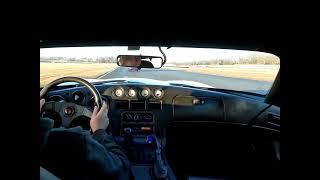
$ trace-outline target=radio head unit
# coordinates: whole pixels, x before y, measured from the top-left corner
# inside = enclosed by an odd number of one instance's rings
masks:
[[[133,135],[146,135],[151,134],[155,132],[155,121],[154,114],[151,112],[131,111],[126,111],[121,114],[121,130],[120,134],[122,135],[125,133],[130,133]]]

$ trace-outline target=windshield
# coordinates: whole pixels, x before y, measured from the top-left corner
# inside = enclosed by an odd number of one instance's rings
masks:
[[[280,59],[275,55],[261,52],[223,49],[174,47],[169,48],[165,47],[161,47],[166,56],[167,60],[161,69],[154,69],[146,68],[138,69],[127,67],[119,67],[116,62],[117,55],[142,55],[163,56],[158,47],[140,47],[140,50],[128,50],[128,46],[110,46],[106,47],[74,47],[52,48],[40,48],[40,88],[55,79],[66,76],[75,76],[87,79],[138,78],[146,78],[156,80],[166,81],[180,85],[204,87],[210,87],[231,90],[250,92],[265,95],[271,87],[280,68]]]

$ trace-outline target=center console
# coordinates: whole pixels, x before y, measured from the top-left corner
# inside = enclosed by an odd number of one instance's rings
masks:
[[[136,179],[176,179],[171,170],[167,162],[164,151],[165,145],[165,138],[161,138],[157,137],[155,130],[156,126],[154,114],[152,112],[140,111],[126,111],[121,113],[121,125],[120,136],[115,137],[116,142],[123,147],[124,150],[128,157],[131,162],[132,172]]]
[[[126,131],[131,131],[130,133],[133,135],[149,135],[154,133],[155,131],[155,120],[154,115],[152,112],[138,111],[125,111],[121,113],[121,127],[120,134],[123,135],[128,132],[124,132]]]

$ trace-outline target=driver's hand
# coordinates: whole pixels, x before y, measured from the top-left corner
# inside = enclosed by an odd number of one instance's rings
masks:
[[[94,110],[91,119],[90,124],[92,132],[94,133],[96,130],[101,129],[105,130],[108,127],[109,123],[109,119],[107,113],[108,115],[108,106],[106,102],[103,102],[103,106],[99,110],[97,106],[94,107]]]
[[[40,102],[40,113],[41,111],[41,110],[45,102],[45,99],[41,99]]]

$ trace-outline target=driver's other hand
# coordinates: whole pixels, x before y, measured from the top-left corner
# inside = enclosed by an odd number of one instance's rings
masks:
[[[45,99],[41,99],[40,102],[40,113],[41,111],[41,110],[45,102]]]
[[[109,123],[108,112],[108,106],[106,102],[103,102],[103,106],[99,110],[97,106],[94,107],[94,111],[93,111],[90,123],[91,129],[93,133],[97,130],[99,129],[103,129],[104,130],[108,127]]]

